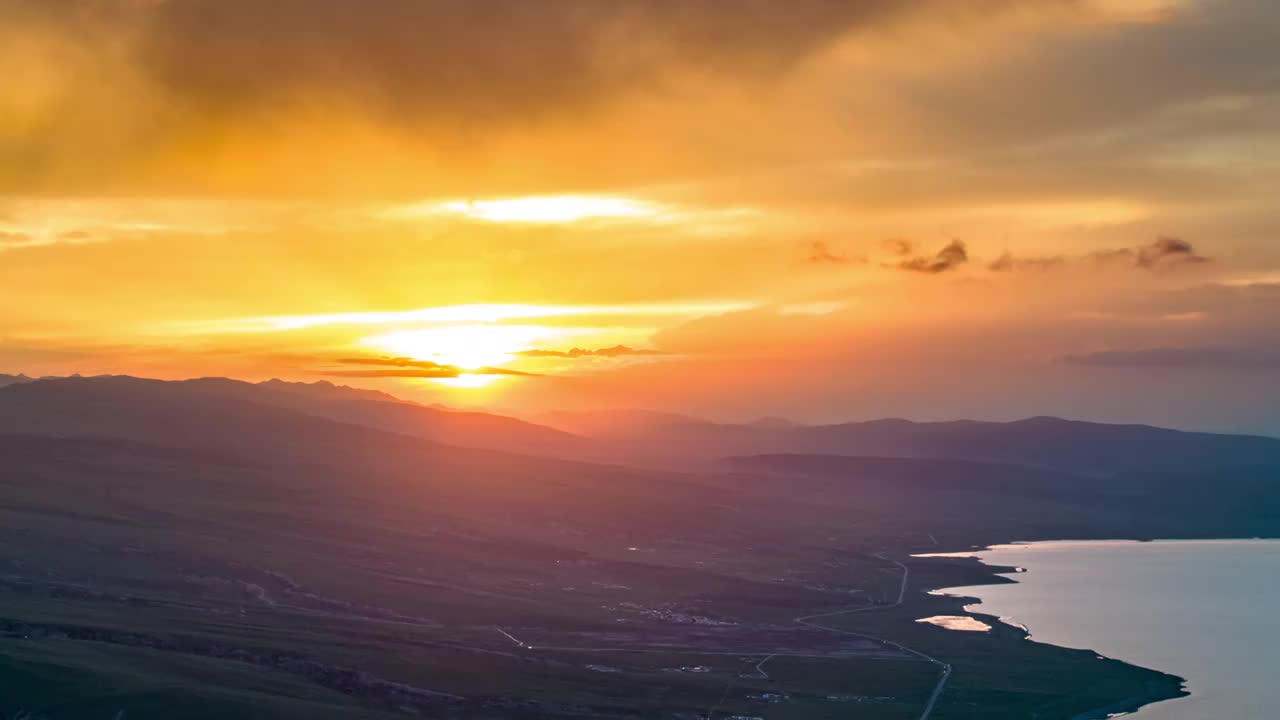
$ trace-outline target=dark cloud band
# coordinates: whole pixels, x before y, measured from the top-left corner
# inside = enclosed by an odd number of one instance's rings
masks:
[[[579,348],[576,347],[566,351],[538,349],[523,351],[516,354],[526,357],[541,358],[558,358],[575,359],[585,357],[602,357],[611,358],[627,356],[652,356],[666,354],[657,350],[629,347],[622,344],[610,347],[594,349]]]
[[[321,374],[337,377],[358,377],[373,378],[388,377],[433,378],[454,378],[464,375],[491,375],[524,376],[533,377],[537,374],[505,368],[494,367],[462,368],[457,366],[403,357],[354,357],[338,359],[338,364],[345,365],[369,366],[374,369],[333,369],[321,371]]]

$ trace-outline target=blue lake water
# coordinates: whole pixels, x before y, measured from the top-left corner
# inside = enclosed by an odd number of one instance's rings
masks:
[[[989,564],[1022,567],[1027,571],[1012,576],[1018,584],[949,588],[942,592],[980,598],[982,602],[967,609],[1025,626],[1037,641],[1068,647],[1089,649],[1103,655],[1186,678],[1190,697],[1153,704],[1129,716],[1143,720],[1274,720],[1280,717],[1280,540],[1212,540],[1139,543],[1127,541],[1053,542],[1000,546],[973,554]]]

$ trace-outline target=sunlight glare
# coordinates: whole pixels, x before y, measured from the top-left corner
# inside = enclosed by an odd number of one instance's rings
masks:
[[[536,325],[467,324],[396,331],[364,338],[359,344],[399,356],[454,366],[464,370],[477,370],[481,368],[500,365],[512,361],[515,353],[528,349],[533,343],[554,337],[562,333],[558,329]]]
[[[476,374],[464,373],[456,377],[450,378],[432,378],[426,381],[430,382],[456,388],[467,389],[476,389],[486,387],[505,376],[490,374]]]

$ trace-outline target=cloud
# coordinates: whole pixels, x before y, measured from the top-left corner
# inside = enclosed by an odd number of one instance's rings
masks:
[[[1096,251],[1086,255],[1073,257],[1059,256],[1019,257],[1007,252],[989,264],[988,269],[994,272],[1010,272],[1024,270],[1049,270],[1085,260],[1106,264],[1115,263],[1125,264],[1137,269],[1151,271],[1171,270],[1180,266],[1210,263],[1212,259],[1200,254],[1191,243],[1177,237],[1161,236],[1148,245]]]
[[[604,2],[589,0],[381,0],[372,4],[341,0],[41,0],[0,0],[0,24],[31,41],[13,46],[51,86],[21,97],[20,110],[57,110],[57,104],[98,83],[147,102],[148,116],[121,122],[128,134],[140,131],[222,130],[227,119],[264,127],[280,109],[361,110],[395,125],[439,120],[485,126],[512,126],[553,114],[577,114],[587,107],[641,90],[658,89],[679,76],[749,79],[776,77],[849,33],[950,6],[950,0],[794,0],[785,4],[759,0],[723,0],[714,3]],[[41,114],[14,119],[34,131],[49,119]],[[995,9],[1013,3],[1009,0],[969,0],[974,7]],[[128,105],[116,102],[110,111],[124,115]],[[80,78],[78,68],[98,71]],[[100,118],[111,126],[123,118]]]
[[[902,238],[890,238],[883,241],[882,245],[887,253],[897,256],[906,256],[911,255],[914,249],[914,244],[909,240]]]
[[[734,161],[759,169],[802,168],[808,182],[791,184],[790,192],[882,207],[879,196],[918,206],[915,195],[937,193],[948,207],[971,195],[988,204],[1022,196],[1071,199],[1082,192],[1142,200],[1239,200],[1246,173],[1265,193],[1274,178],[1231,161],[1239,132],[1264,133],[1275,127],[1276,4],[1267,0],[1193,3],[1169,0],[1179,10],[1143,23],[1108,24],[1117,7],[1154,4],[1119,0],[729,0],[702,3],[485,0],[273,0],[0,0],[0,71],[13,78],[0,101],[0,188],[81,193],[129,188],[173,192],[329,190],[406,195],[595,191],[708,174],[736,177]],[[833,161],[881,169],[865,188],[824,190],[813,179],[811,145]],[[786,143],[767,142],[777,127],[794,127]],[[1222,155],[1224,162],[1179,162],[1188,159]],[[658,143],[674,152],[651,158]]]
[[[236,189],[278,193],[336,189],[393,195],[450,192],[529,192],[532,187],[583,190],[580,185],[650,182],[693,164],[723,172],[725,158],[749,159],[738,146],[793,152],[762,140],[760,124],[776,127],[775,120],[745,116],[742,108],[762,109],[756,98],[808,86],[847,44],[865,45],[870,56],[889,51],[916,58],[918,43],[902,41],[900,32],[946,27],[996,33],[1026,13],[1044,23],[1072,12],[1079,0],[799,0],[784,3],[760,0],[600,2],[596,0],[271,0],[0,0],[0,71],[24,76],[0,96],[0,186],[80,193],[111,186],[185,193]],[[807,102],[780,102],[767,109],[781,118],[812,115]],[[645,152],[644,167],[621,171],[617,161]],[[677,150],[668,157],[648,157],[649,139]],[[703,127],[735,127],[706,143]],[[834,91],[823,90],[821,100],[849,108]],[[530,162],[566,165],[542,172],[530,172]],[[614,167],[606,182],[591,166]],[[327,177],[334,166],[344,167],[341,182]],[[680,152],[695,137],[702,152]]]
[[[1191,243],[1176,237],[1160,236],[1150,244],[1142,246],[1095,252],[1090,257],[1099,262],[1118,262],[1130,263],[1136,268],[1152,271],[1171,269],[1183,265],[1209,263],[1211,259],[1197,253]]]
[[[594,349],[580,348],[576,347],[567,351],[536,349],[519,352],[515,354],[526,357],[545,358],[562,358],[575,359],[583,357],[604,357],[611,358],[625,356],[651,356],[667,354],[657,350],[629,347],[622,344],[610,347]]]
[[[895,266],[899,269],[907,271],[934,274],[945,272],[967,263],[969,259],[968,252],[965,244],[959,240],[953,240],[932,256],[914,256],[901,261]]]
[[[35,245],[37,240],[27,233],[0,231],[0,251],[7,249],[27,247]]]
[[[1072,365],[1104,367],[1205,369],[1226,370],[1280,370],[1280,348],[1250,347],[1227,348],[1221,347],[1159,347],[1136,350],[1113,350],[1064,356],[1063,361]]]
[[[56,245],[78,245],[92,243],[100,240],[86,231],[69,231],[53,234],[45,232],[36,233],[0,230],[0,252],[24,249],[46,247]]]
[[[1196,264],[1210,262],[1209,258],[1199,255],[1191,244],[1179,238],[1164,236],[1160,236],[1150,245],[1136,249],[1135,261],[1138,266],[1147,269],[1152,269],[1163,266],[1182,264]]]
[[[1060,267],[1066,263],[1067,259],[1061,256],[1044,256],[1025,258],[1017,257],[1006,251],[995,260],[988,264],[987,268],[993,272],[1010,272],[1020,270],[1047,270]]]
[[[499,367],[463,368],[456,366],[402,357],[355,357],[338,359],[338,363],[348,365],[373,366],[377,369],[361,370],[348,370],[334,369],[322,371],[320,374],[337,377],[389,378],[395,377],[418,378],[454,378],[464,375],[538,376],[537,374]]]
[[[675,67],[691,66],[718,73],[765,73],[784,68],[854,28],[942,2],[935,0],[850,0],[838,3],[802,0],[781,5],[759,0],[728,0],[716,3],[601,3],[594,0],[468,0],[382,0],[373,4],[336,0],[185,0],[153,3],[130,23],[144,34],[139,55],[151,73],[180,99],[222,111],[336,89],[406,114],[460,112],[481,122],[509,122],[519,115],[572,106],[654,80]]]
[[[462,371],[456,368],[421,369],[409,368],[402,369],[348,370],[331,370],[319,371],[318,374],[333,377],[356,378],[420,378],[431,379],[456,378],[462,375]]]
[[[847,264],[855,261],[855,259],[847,255],[837,253],[832,250],[827,242],[823,241],[815,241],[810,244],[810,250],[807,259],[808,262],[820,264]]]

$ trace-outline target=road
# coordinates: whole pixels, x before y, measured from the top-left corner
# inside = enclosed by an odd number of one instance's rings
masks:
[[[951,665],[919,651],[896,642],[864,634],[831,627],[810,621],[819,618],[832,617],[872,611],[892,609],[903,605],[910,575],[910,569],[901,562],[877,555],[881,559],[892,563],[900,569],[902,574],[897,597],[893,603],[880,606],[870,605],[846,610],[815,614],[793,618],[794,622],[807,626],[851,636],[875,641],[898,649],[939,666],[941,670],[938,682],[933,689],[918,719],[927,720],[932,713],[945,688],[952,671]]]
[[[863,605],[855,608],[807,615],[792,618],[793,622],[817,629],[876,642],[937,665],[940,669],[939,680],[933,688],[917,720],[928,720],[942,695],[952,671],[951,665],[922,652],[893,641],[857,632],[830,627],[813,621],[817,619],[898,608],[904,602],[910,576],[910,569],[904,564],[881,555],[875,555],[880,559],[895,565],[902,573],[897,595],[893,603],[884,605]],[[775,657],[788,657],[838,659],[839,656],[780,653],[709,651],[676,647],[581,647],[535,646],[522,641],[502,628],[496,630],[521,648],[532,650],[603,653],[612,652],[641,653],[684,653],[694,655],[719,656],[764,656],[754,668],[764,678],[769,678],[763,666]],[[721,699],[709,712],[707,720],[713,720],[713,715],[725,698]],[[733,683],[732,677],[726,695]]]
[[[499,627],[500,628],[496,628],[498,632],[514,642],[518,646],[522,648],[528,648],[532,647],[527,645]]]

